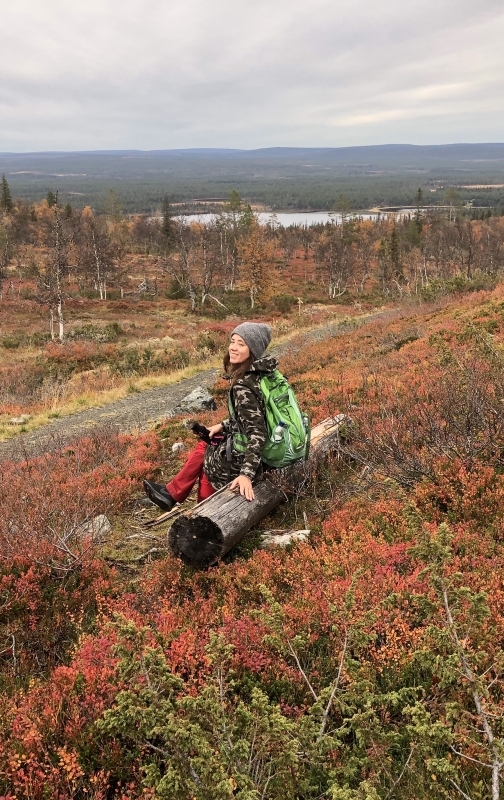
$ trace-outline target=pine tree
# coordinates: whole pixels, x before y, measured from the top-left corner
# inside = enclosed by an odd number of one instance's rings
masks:
[[[415,201],[416,208],[414,218],[414,223],[416,227],[418,234],[421,234],[423,225],[422,214],[422,210],[421,210],[423,199],[422,188],[421,190],[420,186],[416,194]]]
[[[384,292],[389,290],[390,278],[390,272],[388,248],[388,243],[386,237],[382,237],[379,243],[377,251],[378,257],[378,262],[380,269],[380,274],[382,285],[382,289]]]
[[[336,213],[340,214],[342,223],[344,225],[346,224],[348,217],[350,217],[352,213],[352,205],[350,200],[341,192],[334,206]]]
[[[47,191],[46,199],[48,206],[51,208],[57,205],[57,194],[55,194],[50,190]]]
[[[390,291],[392,284],[398,285],[404,282],[404,278],[399,239],[396,227],[394,226],[391,231],[390,236],[386,236],[381,239],[377,251],[383,291]]]
[[[240,272],[243,286],[249,293],[251,309],[255,308],[256,302],[264,302],[270,295],[277,275],[276,264],[276,256],[274,244],[266,238],[265,231],[254,218],[246,234],[238,244],[238,253],[241,264]]]
[[[167,194],[164,195],[162,207],[162,220],[161,229],[165,245],[169,250],[172,249],[175,238],[175,233],[172,218],[172,214],[168,196]]]
[[[223,204],[223,209],[226,213],[230,213],[234,215],[238,215],[243,209],[243,201],[240,195],[236,190],[232,190],[230,194],[227,202]]]
[[[2,176],[2,181],[0,197],[0,207],[4,212],[8,213],[12,212],[13,208],[13,203],[8,183],[4,173]]]
[[[390,260],[394,276],[397,279],[403,279],[403,274],[402,269],[398,236],[396,226],[393,227],[390,237],[389,248]]]
[[[248,230],[255,221],[255,217],[254,213],[250,204],[243,204],[241,212],[239,216],[239,227],[242,232]]]
[[[123,216],[123,210],[121,202],[116,192],[112,189],[110,189],[107,194],[105,202],[105,213],[112,221],[114,223],[120,222]]]
[[[247,229],[253,219],[253,213],[251,207],[244,203],[240,195],[235,189],[230,194],[227,202],[223,203],[222,208],[223,213],[228,217],[231,223],[233,231],[236,235],[239,227]]]

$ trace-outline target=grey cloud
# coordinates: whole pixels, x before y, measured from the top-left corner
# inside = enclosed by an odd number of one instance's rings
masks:
[[[400,141],[427,142],[502,140],[504,112],[502,39],[504,34],[504,12],[500,1],[484,0],[476,5],[468,0],[426,0],[421,3],[385,0],[379,4],[368,0],[314,0],[309,4],[295,0],[257,0],[253,5],[246,0],[147,0],[142,5],[126,0],[119,6],[109,0],[89,0],[85,4],[54,0],[19,0],[4,11],[4,29],[10,33],[0,54],[2,81],[0,88],[0,150],[108,148],[150,148],[198,146],[339,145]]]

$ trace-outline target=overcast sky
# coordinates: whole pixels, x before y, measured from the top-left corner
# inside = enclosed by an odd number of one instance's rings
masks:
[[[3,3],[0,57],[0,151],[123,149],[161,149],[195,147],[339,146],[392,143],[504,142],[504,0],[243,0],[17,0]]]

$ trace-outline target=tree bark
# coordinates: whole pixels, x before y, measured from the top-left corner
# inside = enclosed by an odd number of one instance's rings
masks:
[[[342,414],[325,420],[312,429],[309,461],[300,461],[285,469],[264,474],[262,479],[254,487],[255,500],[249,501],[240,495],[225,489],[203,501],[194,509],[183,514],[174,521],[168,533],[168,541],[171,551],[189,566],[204,568],[216,563],[256,524],[289,496],[302,481],[311,465],[337,449],[341,438],[351,425],[349,418]]]

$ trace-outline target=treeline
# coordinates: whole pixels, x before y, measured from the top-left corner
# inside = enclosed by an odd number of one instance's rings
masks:
[[[165,195],[168,191],[171,201],[180,205],[181,210],[195,209],[194,198],[217,198],[223,202],[234,189],[250,204],[261,204],[276,211],[331,211],[341,192],[350,199],[354,208],[360,210],[385,206],[410,206],[421,178],[426,202],[434,206],[444,203],[445,187],[454,186],[453,176],[363,175],[357,173],[349,176],[327,175],[258,176],[229,175],[218,179],[212,178],[170,178],[169,183],[164,176],[149,176],[136,180],[131,177],[119,181],[112,176],[102,179],[98,177],[76,178],[56,181],[46,178],[35,183],[13,182],[16,196],[28,203],[40,203],[46,196],[48,190],[58,192],[63,205],[69,202],[78,209],[90,204],[98,213],[106,213],[110,189],[118,194],[125,213],[159,213]],[[499,187],[484,189],[466,189],[457,187],[462,203],[472,203],[476,208],[504,209],[504,189]],[[209,208],[206,203],[195,206],[199,213]]]
[[[174,216],[167,196],[164,200],[161,215],[124,216],[115,193],[110,193],[108,213],[98,216],[88,207],[78,211],[69,204],[63,207],[52,193],[38,206],[10,200],[4,187],[3,212],[0,224],[0,283],[16,277],[34,284],[34,298],[48,307],[52,337],[64,338],[63,302],[71,293],[92,294],[106,301],[112,289],[116,297],[158,294],[158,280],[168,285],[168,297],[189,299],[191,311],[208,309],[219,315],[256,308],[269,309],[273,297],[279,310],[285,312],[297,301],[313,298],[313,288],[330,300],[414,296],[431,297],[443,289],[470,282],[495,280],[504,265],[504,216],[473,219],[454,203],[443,213],[424,213],[421,192],[417,194],[417,211],[402,218],[388,215],[373,221],[360,218],[343,195],[336,205],[338,216],[325,225],[280,227],[274,220],[264,227],[235,190],[209,225]],[[145,272],[141,284],[131,282],[132,263]],[[237,310],[235,300],[238,295],[246,306]]]

